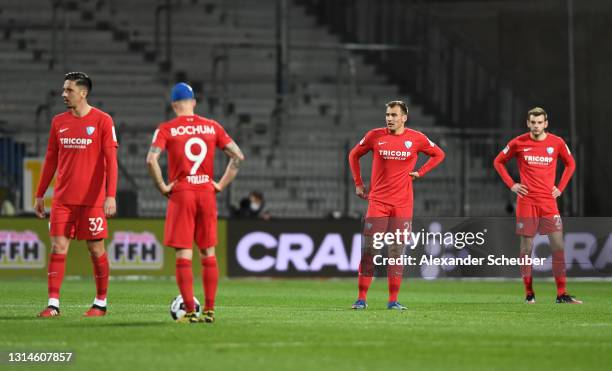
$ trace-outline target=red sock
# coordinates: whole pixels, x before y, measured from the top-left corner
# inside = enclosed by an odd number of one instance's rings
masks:
[[[193,290],[193,282],[192,263],[190,259],[176,258],[176,281],[180,292],[184,302],[186,311],[191,312],[195,311],[195,304]]]
[[[565,261],[564,250],[558,250],[552,252],[553,260],[552,264],[552,268],[553,274],[557,288],[557,294],[558,296],[566,294],[566,280]]]
[[[96,299],[102,300],[106,299],[108,286],[109,276],[109,266],[108,257],[106,253],[105,253],[99,257],[90,256],[93,264],[93,268],[96,285]]]
[[[525,289],[526,295],[534,295],[533,286],[532,288],[533,277],[531,276],[524,276],[522,277]]]
[[[64,254],[51,253],[50,256],[48,268],[48,294],[49,298],[59,299],[60,295],[60,289],[63,281],[65,270],[65,265],[66,255]]]
[[[359,292],[358,297],[359,300],[363,300],[365,301],[367,297],[367,293],[373,279],[373,277],[371,276],[365,276],[360,274],[358,277],[358,288]]]
[[[368,254],[364,254],[359,265],[358,274],[358,291],[359,289],[358,298],[360,300],[366,300],[368,291],[373,279],[373,262],[371,256]]]
[[[403,266],[388,266],[388,284],[389,298],[389,302],[393,302],[397,301],[402,279],[402,274]]]
[[[216,256],[210,256],[201,258],[202,272],[202,280],[204,289],[205,301],[205,306],[204,310],[214,310],[215,300],[218,283],[218,279],[219,275],[217,263]]]
[[[534,295],[534,293],[532,285],[533,280],[532,273],[532,265],[530,264],[525,264],[520,266],[520,270],[521,276],[522,277],[525,289],[526,295]],[[526,253],[525,255],[521,255],[520,258],[526,258],[530,256]]]

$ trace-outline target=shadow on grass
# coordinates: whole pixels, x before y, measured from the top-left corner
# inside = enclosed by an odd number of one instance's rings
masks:
[[[54,320],[58,320],[54,318],[52,319],[40,318],[35,315],[23,315],[21,316],[0,316],[0,321],[35,321]]]
[[[113,323],[87,321],[87,327],[106,327],[129,328],[140,328],[138,327],[146,328],[155,327],[168,326],[175,325],[171,322],[168,323],[164,322],[111,322]],[[76,323],[72,323],[68,326],[77,327],[82,327],[84,322],[80,321],[82,322]]]
[[[8,322],[19,321],[33,321],[43,323],[60,323],[64,326],[73,327],[82,327],[85,325],[88,327],[149,327],[173,325],[173,321],[165,322],[112,322],[110,323],[100,319],[92,319],[75,316],[64,316],[57,318],[40,318],[33,315],[24,315],[22,316],[0,316],[0,322],[4,321]]]

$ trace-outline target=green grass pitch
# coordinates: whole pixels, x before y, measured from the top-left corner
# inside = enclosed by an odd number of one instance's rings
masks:
[[[110,281],[109,314],[103,318],[80,318],[93,297],[94,285],[91,279],[66,281],[62,289],[62,317],[50,319],[34,318],[46,303],[46,281],[4,280],[0,286],[0,351],[73,351],[76,357],[71,365],[0,365],[2,369],[15,369],[144,370],[202,369],[207,370],[275,370],[290,369],[313,370],[375,370],[379,369],[446,370],[524,370],[528,369],[579,370],[610,369],[612,362],[612,282],[569,282],[569,290],[585,301],[584,305],[554,305],[554,283],[536,280],[535,286],[538,303],[530,306],[523,303],[522,283],[515,281],[490,282],[442,280],[436,281],[404,280],[399,300],[410,309],[403,312],[386,310],[386,279],[375,280],[370,291],[367,311],[354,311],[349,309],[356,296],[356,280],[221,280],[218,296],[217,322],[213,324],[175,324],[170,317],[167,306],[178,290],[172,280]],[[196,295],[202,300],[201,285],[196,285]]]

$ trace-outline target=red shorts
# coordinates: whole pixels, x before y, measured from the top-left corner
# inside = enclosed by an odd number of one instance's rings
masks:
[[[371,235],[377,232],[387,232],[406,229],[411,230],[411,226],[413,211],[412,205],[400,207],[373,200],[369,200],[368,208],[365,219],[364,232],[365,235]]]
[[[536,205],[522,201],[518,198],[516,210],[516,234],[532,238],[536,233],[543,234],[547,234],[558,231],[562,231],[562,222],[556,201],[546,202]]]
[[[51,209],[50,220],[50,236],[64,236],[71,239],[84,240],[95,240],[107,238],[108,236],[107,220],[102,207],[98,207],[74,205],[65,205],[54,201]]]
[[[217,244],[217,217],[216,194],[211,191],[185,191],[171,193],[167,208],[164,238],[164,245],[175,248],[192,248],[194,239],[199,249],[212,247]]]

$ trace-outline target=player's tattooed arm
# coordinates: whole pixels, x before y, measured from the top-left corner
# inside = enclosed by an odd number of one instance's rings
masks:
[[[155,185],[162,195],[169,197],[169,196],[175,183],[175,181],[168,185],[164,181],[161,168],[159,164],[159,158],[161,153],[161,149],[159,147],[151,146],[148,154],[146,160],[150,175],[153,180]]]
[[[218,182],[212,182],[213,186],[217,192],[223,191],[235,178],[241,166],[245,159],[244,155],[236,143],[232,141],[223,150],[230,159],[224,174]]]
[[[244,155],[236,143],[232,141],[225,147],[224,152],[230,157],[230,161],[229,165],[233,168],[237,170],[239,169],[241,165],[244,160]]]

